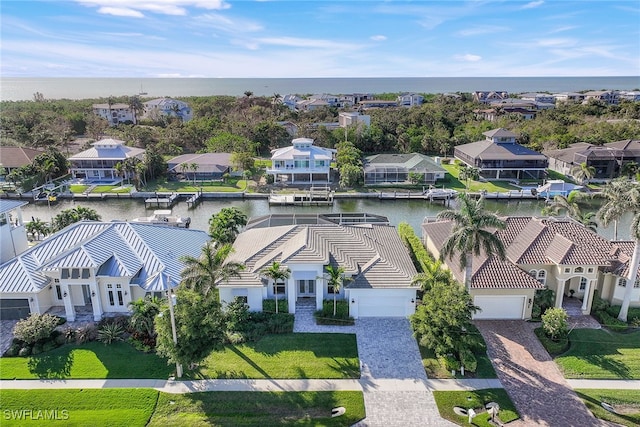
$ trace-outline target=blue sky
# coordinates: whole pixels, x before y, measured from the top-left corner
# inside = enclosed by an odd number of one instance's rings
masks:
[[[2,0],[0,6],[0,74],[6,77],[415,77],[640,76],[640,1],[539,0],[527,1],[314,1],[132,0],[16,1]]]

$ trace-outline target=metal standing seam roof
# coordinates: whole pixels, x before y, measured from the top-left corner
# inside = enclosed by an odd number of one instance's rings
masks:
[[[310,147],[302,149],[291,146],[279,148],[272,151],[272,160],[292,160],[298,157],[302,157],[309,158],[309,160],[331,160],[333,157],[333,150],[311,145]]]
[[[137,284],[147,290],[162,290],[153,288],[152,278],[159,273],[163,273],[176,279],[171,281],[177,283],[183,266],[180,258],[185,255],[199,257],[202,246],[211,239],[204,231],[122,222],[112,222],[108,223],[84,221],[72,225],[57,233],[10,261],[0,266],[0,293],[37,292],[50,283],[43,273],[64,267],[69,268],[98,268],[99,274],[129,277],[136,276]]]
[[[22,201],[17,201],[6,199],[0,199],[0,213],[5,213],[21,207],[28,204],[28,202]]]

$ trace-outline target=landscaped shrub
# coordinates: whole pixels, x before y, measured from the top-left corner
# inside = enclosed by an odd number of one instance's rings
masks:
[[[228,304],[225,309],[225,313],[226,327],[228,332],[245,332],[250,326],[250,314],[248,305],[243,302],[241,298],[235,298],[234,301]]]
[[[276,313],[275,301],[271,299],[263,300],[263,312],[272,313]],[[278,299],[278,313],[288,313],[288,303],[287,299]]]
[[[628,329],[627,323],[621,321],[616,318],[611,316],[607,311],[600,311],[593,313],[593,316],[604,326],[615,332],[622,332]]]
[[[550,355],[557,355],[565,352],[569,347],[569,341],[568,336],[563,337],[556,341],[551,340],[546,334],[542,327],[540,327],[533,330],[541,343],[545,348]]]
[[[349,314],[349,306],[348,301],[342,300],[338,300],[336,303],[336,317],[333,316],[333,300],[324,300],[322,310],[317,310],[314,314],[317,324],[324,325],[354,325],[354,319]]]
[[[14,336],[29,345],[32,345],[38,341],[49,339],[57,326],[58,326],[59,317],[48,314],[42,314],[32,313],[28,318],[18,321],[14,328]]]
[[[553,290],[547,288],[536,291],[533,303],[532,312],[532,319],[540,319],[542,315],[548,309],[554,306],[555,300],[555,294]]]
[[[542,316],[542,327],[545,332],[552,340],[556,341],[567,336],[568,330],[568,314],[563,308],[549,308]]]
[[[82,344],[91,341],[95,341],[98,335],[96,326],[93,324],[89,324],[85,326],[77,329],[75,333],[77,343]]]
[[[597,312],[606,310],[608,309],[610,305],[608,301],[603,299],[599,297],[597,289],[595,292],[594,290],[594,295],[592,303],[591,312],[593,314]]]
[[[408,248],[416,269],[423,272],[428,270],[428,264],[435,261],[426,249],[421,241],[416,235],[412,227],[407,222],[401,222],[398,226],[398,233],[405,244]]]
[[[112,323],[106,323],[101,326],[98,330],[97,335],[98,340],[106,344],[110,344],[115,341],[119,341],[123,340],[123,336],[125,332],[121,325],[117,321]]]
[[[459,354],[460,364],[464,367],[466,371],[475,372],[477,368],[477,360],[473,352],[468,349],[463,349]]]
[[[640,318],[640,307],[630,307],[629,306],[627,318],[629,322],[630,319],[636,318]],[[615,318],[616,318],[620,315],[621,306],[617,305],[613,306],[609,306],[606,310],[608,314]]]
[[[449,371],[456,371],[460,369],[460,362],[457,358],[452,355],[446,355],[444,356],[439,356],[438,359],[440,363],[443,367]]]

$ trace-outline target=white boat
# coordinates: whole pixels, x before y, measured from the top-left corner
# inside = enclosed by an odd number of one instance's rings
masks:
[[[191,221],[191,217],[181,217],[172,215],[172,210],[155,210],[151,216],[135,218],[130,222],[157,225],[171,226],[183,228],[189,228]]]
[[[457,197],[458,191],[451,189],[440,189],[432,187],[422,193],[425,198],[436,199],[449,199]]]

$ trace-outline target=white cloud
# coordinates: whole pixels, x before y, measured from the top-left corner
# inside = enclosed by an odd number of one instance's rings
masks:
[[[553,38],[549,39],[541,39],[534,41],[534,44],[541,47],[551,47],[556,48],[567,47],[571,47],[576,45],[576,41],[572,39]]]
[[[456,60],[468,62],[476,62],[481,61],[482,57],[478,55],[469,54],[466,54],[462,55],[455,55],[454,57]]]
[[[480,26],[470,27],[460,31],[457,34],[461,36],[476,36],[486,34],[491,34],[510,31],[510,28],[506,27],[492,26]]]
[[[232,7],[223,0],[138,0],[134,1],[128,0],[74,0],[83,5],[91,7],[98,7],[98,13],[119,16],[137,17],[138,18],[144,16],[143,12],[149,12],[159,14],[178,16],[182,16],[187,15],[187,8],[192,7],[210,10],[222,10]]]
[[[538,1],[533,1],[524,5],[521,9],[531,9],[536,8],[544,4],[544,1],[542,0],[536,0]]]
[[[370,37],[371,40],[376,41],[383,41],[387,40],[387,37],[383,35],[374,35]]]
[[[193,18],[192,22],[198,26],[209,29],[213,29],[229,33],[247,33],[259,31],[263,29],[263,26],[259,23],[251,20],[226,16],[216,13],[207,13]]]
[[[310,39],[291,37],[273,37],[269,38],[260,38],[255,41],[261,44],[292,47],[297,48],[301,47],[308,48],[336,49],[355,48],[356,46],[338,41],[318,39]]]

